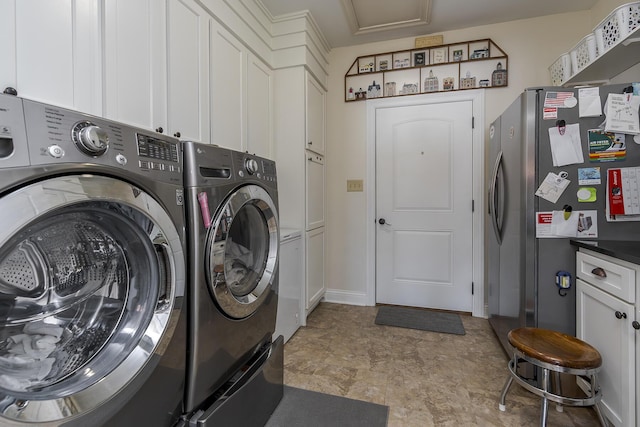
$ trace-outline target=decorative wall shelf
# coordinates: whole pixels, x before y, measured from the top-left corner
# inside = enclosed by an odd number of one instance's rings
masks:
[[[505,87],[508,83],[507,72],[508,55],[489,38],[472,41],[370,55],[357,57],[345,76],[345,101],[349,102],[377,98],[469,89]]]

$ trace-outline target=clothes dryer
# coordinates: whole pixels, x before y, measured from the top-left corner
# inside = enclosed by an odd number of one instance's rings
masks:
[[[185,401],[189,425],[264,425],[282,397],[283,345],[282,337],[272,342],[276,321],[278,277],[279,230],[278,225],[276,168],[274,162],[257,156],[199,143],[185,142],[185,193],[187,209],[189,292],[188,304],[189,320],[189,347]]]
[[[182,158],[179,140],[97,117],[12,96],[0,95],[0,284],[0,426],[172,426],[183,412],[184,378],[186,359],[186,311],[182,310],[185,288],[185,251]]]

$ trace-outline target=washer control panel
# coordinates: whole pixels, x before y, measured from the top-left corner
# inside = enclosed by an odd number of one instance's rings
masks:
[[[156,181],[181,184],[183,180],[182,155],[181,142],[176,138],[105,119],[51,105],[7,95],[0,95],[0,166],[47,166],[60,164],[80,170],[90,170],[98,166],[113,168],[113,174],[134,173],[143,173]]]

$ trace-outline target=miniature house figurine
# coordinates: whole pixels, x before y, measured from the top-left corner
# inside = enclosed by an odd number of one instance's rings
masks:
[[[434,75],[432,70],[429,71],[429,76],[425,78],[424,82],[423,91],[426,92],[435,92],[439,90],[438,79],[438,78]]]
[[[350,87],[347,94],[347,100],[353,100],[355,99],[355,95],[352,87]]]
[[[386,82],[384,86],[384,96],[395,96],[396,94],[396,82]]]
[[[368,85],[367,96],[368,99],[372,98],[376,98],[382,96],[381,89],[380,85],[375,82],[375,79],[369,87]]]
[[[455,81],[454,77],[446,77],[444,78],[443,79],[443,90],[445,91],[449,91],[454,89],[454,81]]]
[[[498,61],[497,65],[497,69],[492,72],[492,86],[506,86],[507,84],[507,70],[502,68],[502,63]]]
[[[476,77],[471,76],[469,71],[467,71],[466,75],[467,76],[460,79],[460,88],[463,89],[475,88],[476,86]]]

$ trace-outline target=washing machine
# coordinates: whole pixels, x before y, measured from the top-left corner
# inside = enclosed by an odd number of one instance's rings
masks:
[[[185,400],[186,412],[185,421],[188,425],[199,426],[226,425],[263,426],[282,398],[283,340],[281,336],[273,340],[276,323],[277,304],[279,239],[276,168],[274,162],[257,156],[205,144],[184,142],[184,152],[188,247],[188,283],[189,343]]]
[[[186,356],[186,312],[183,308],[186,282],[186,252],[181,143],[175,139],[86,114],[7,95],[0,95],[0,284],[0,425],[13,427],[58,426],[170,426],[176,424],[183,412]]]

